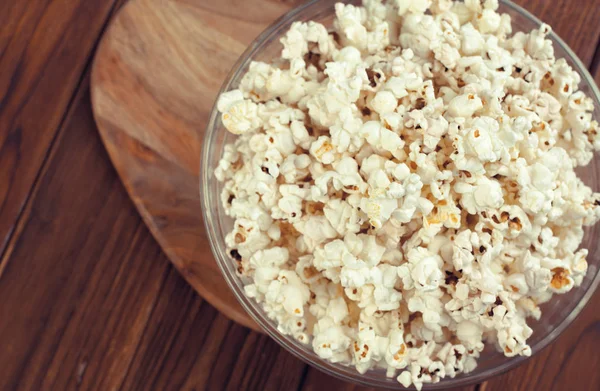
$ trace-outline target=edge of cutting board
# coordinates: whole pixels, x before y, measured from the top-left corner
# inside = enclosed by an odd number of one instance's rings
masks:
[[[232,320],[258,331],[262,331],[243,309],[224,280],[212,254],[201,216],[199,185],[199,163],[203,135],[214,100],[228,71],[249,43],[271,22],[290,8],[292,4],[271,0],[221,0],[217,2],[202,0],[130,0],[118,13],[103,36],[94,60],[91,78],[92,109],[101,138],[124,185],[144,221],[170,260],[196,291],[212,305]]]

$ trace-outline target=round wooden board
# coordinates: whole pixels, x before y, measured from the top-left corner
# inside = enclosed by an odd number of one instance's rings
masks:
[[[132,0],[120,10],[102,40],[94,60],[91,82],[91,92],[94,116],[100,133],[112,161],[140,214],[171,261],[200,295],[231,319],[260,332],[260,329],[241,307],[226,284],[212,255],[201,217],[199,186],[199,167],[202,139],[211,109],[222,82],[236,60],[250,42],[275,19],[293,6],[292,2],[269,0]]]

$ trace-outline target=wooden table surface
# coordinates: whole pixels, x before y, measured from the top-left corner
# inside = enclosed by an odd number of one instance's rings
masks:
[[[232,389],[282,390],[363,389],[330,377],[292,357],[269,338],[231,322],[200,298],[174,269],[141,220],[115,172],[99,138],[91,113],[89,90],[90,64],[101,34],[125,0],[0,0],[0,390],[211,390]],[[464,390],[600,390],[600,294],[596,294],[582,314],[556,342],[515,370]],[[554,26],[600,82],[600,3],[596,0],[519,0],[520,4]],[[194,0],[200,6],[226,14],[228,7],[252,7],[252,1],[232,0]],[[272,0],[274,7],[284,10],[294,1]],[[262,17],[249,9],[248,18]]]

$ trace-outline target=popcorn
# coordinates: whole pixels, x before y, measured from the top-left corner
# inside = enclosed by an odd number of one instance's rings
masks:
[[[282,58],[293,61],[301,58],[309,52],[309,44],[316,44],[319,56],[329,56],[336,53],[336,47],[333,39],[328,33],[323,25],[311,21],[307,23],[299,22],[293,23],[290,29],[282,39],[280,40],[284,48],[282,51]]]
[[[237,89],[222,94],[216,104],[225,128],[239,137],[225,147],[214,175],[222,183],[221,204],[234,223],[225,241],[247,296],[259,303],[281,332],[309,346],[324,360],[354,366],[359,373],[381,368],[405,387],[417,387],[473,371],[486,343],[508,356],[531,355],[529,318],[543,317],[539,304],[580,286],[588,270],[587,250],[580,249],[585,227],[600,221],[600,198],[575,175],[575,168],[589,163],[600,144],[600,129],[593,116],[593,101],[577,88],[581,78],[564,59],[555,59],[547,24],[532,32],[512,34],[510,16],[498,13],[498,0],[404,0],[363,0],[363,5],[337,4],[333,32],[317,22],[295,22],[281,39],[281,58],[271,63],[253,61]]]
[[[333,151],[334,148],[329,137],[325,136],[320,136],[316,141],[311,144],[310,149],[310,153],[315,159],[321,163],[326,164],[331,164],[335,159],[335,154]]]
[[[443,262],[440,257],[429,253],[424,248],[418,248],[411,250],[408,254],[408,260],[410,265],[412,265],[411,276],[417,290],[428,291],[437,289],[442,280],[442,275],[441,266]]]
[[[350,338],[346,336],[342,327],[335,325],[332,319],[328,317],[319,319],[313,330],[313,336],[312,346],[316,353],[322,358],[327,359],[333,362],[343,362],[349,360],[348,348],[350,345]]]
[[[468,118],[472,117],[474,113],[483,108],[483,103],[480,97],[473,93],[469,93],[456,96],[449,103],[447,111],[450,116],[455,117]]]
[[[388,151],[393,154],[396,154],[405,144],[398,134],[388,129],[377,121],[368,121],[360,128],[359,133],[369,144],[378,149]]]
[[[277,278],[279,274],[279,267],[287,262],[289,258],[289,253],[287,249],[279,247],[274,247],[272,248],[258,251],[252,255],[249,261],[249,266],[254,269],[254,283],[258,289],[264,293],[271,282]]]
[[[457,325],[456,335],[458,338],[466,348],[475,349],[479,348],[480,350],[483,349],[482,339],[483,327],[474,322],[465,320]]]
[[[504,201],[501,185],[495,180],[482,176],[478,176],[472,185],[465,182],[458,182],[454,187],[455,192],[462,195],[461,200],[461,205],[468,213],[473,214],[485,211],[489,209],[498,209],[503,205]]]
[[[461,43],[461,49],[462,53],[468,56],[480,55],[483,49],[485,42],[483,35],[470,23],[467,23],[461,26],[461,32],[462,36]]]
[[[234,91],[231,91],[229,96],[225,95],[225,97],[220,99],[218,105],[222,110],[219,110],[223,113],[221,118],[223,123],[227,130],[234,134],[241,134],[257,130],[262,124],[262,122],[258,116],[258,105],[251,101],[246,99],[235,99],[239,98],[239,94]]]
[[[392,92],[384,90],[377,92],[373,99],[371,101],[371,105],[376,112],[380,114],[387,114],[393,112],[397,106],[397,99]]]

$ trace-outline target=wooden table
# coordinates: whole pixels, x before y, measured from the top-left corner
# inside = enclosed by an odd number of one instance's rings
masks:
[[[292,357],[269,338],[233,323],[203,301],[171,266],[141,220],[121,184],[102,145],[90,112],[89,79],[91,58],[103,31],[124,0],[1,0],[0,5],[0,390],[163,390],[280,389],[284,390],[361,389],[323,374]],[[581,316],[555,343],[515,370],[467,389],[472,390],[600,390],[600,294],[596,294]],[[596,0],[519,0],[520,4],[552,24],[600,81],[600,6]],[[193,0],[198,6],[218,10],[246,4],[238,0]]]

